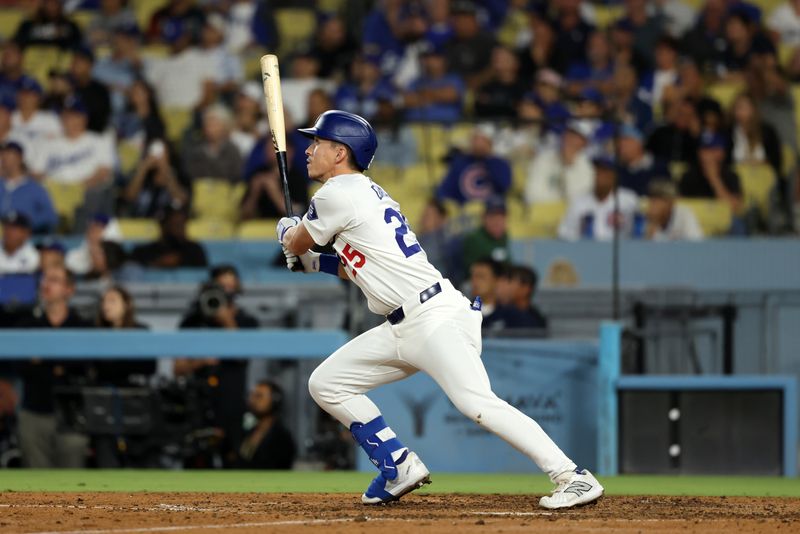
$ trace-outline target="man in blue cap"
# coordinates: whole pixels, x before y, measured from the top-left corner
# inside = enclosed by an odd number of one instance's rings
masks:
[[[620,186],[631,190],[641,196],[647,194],[650,181],[658,176],[669,176],[669,170],[667,165],[645,150],[645,140],[642,132],[632,125],[623,125],[620,129],[618,142],[619,162],[618,176]]]
[[[48,233],[55,230],[58,222],[58,218],[48,193],[44,187],[30,177],[26,171],[24,160],[24,149],[20,143],[13,141],[8,141],[0,146],[0,217],[10,212],[18,212],[26,214],[34,232]]]
[[[27,143],[38,143],[50,141],[61,135],[61,125],[56,115],[53,112],[41,109],[43,90],[40,84],[32,78],[26,78],[21,81],[17,94],[17,109],[12,115],[12,125],[15,135],[21,138]]]
[[[0,217],[0,222],[2,226],[2,241],[0,241],[0,275],[6,274],[35,273],[39,266],[39,255],[34,246],[30,243],[31,229],[30,219],[22,212],[10,211]]]

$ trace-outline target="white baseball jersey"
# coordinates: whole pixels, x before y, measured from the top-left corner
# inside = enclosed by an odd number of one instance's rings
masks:
[[[308,211],[303,218],[303,223],[316,244],[325,245],[334,240],[333,245],[350,279],[359,286],[367,298],[369,310],[384,316],[399,307],[412,296],[442,279],[442,275],[429,262],[396,202],[380,187],[363,174],[349,174],[332,177],[313,196]]]

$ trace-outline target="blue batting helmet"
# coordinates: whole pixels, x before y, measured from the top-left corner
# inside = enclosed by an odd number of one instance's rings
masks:
[[[366,170],[372,161],[378,144],[376,135],[371,125],[364,118],[349,112],[337,110],[332,110],[321,114],[317,119],[313,127],[297,130],[304,135],[311,138],[316,137],[339,142],[349,147],[354,155],[355,161],[361,170]]]

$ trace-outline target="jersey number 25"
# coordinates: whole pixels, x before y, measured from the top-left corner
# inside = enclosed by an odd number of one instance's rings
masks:
[[[406,243],[405,238],[409,229],[405,217],[400,213],[392,208],[386,208],[384,215],[384,219],[387,224],[390,224],[394,218],[400,223],[400,226],[395,229],[395,239],[400,249],[407,258],[421,251],[421,247],[416,241],[409,245]]]

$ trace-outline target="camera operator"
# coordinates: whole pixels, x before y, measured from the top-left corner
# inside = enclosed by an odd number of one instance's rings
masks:
[[[242,440],[242,420],[246,407],[245,401],[247,360],[221,360],[209,358],[205,359],[176,359],[174,369],[175,376],[191,376],[206,387],[208,404],[213,412],[212,425],[219,429],[222,440],[219,449],[225,467],[235,462],[236,447]],[[180,328],[222,328],[230,330],[259,327],[258,320],[237,306],[235,300],[242,290],[238,271],[231,265],[221,265],[210,270],[210,281],[203,284],[189,312],[181,321]],[[197,465],[197,467],[210,467],[210,465]],[[205,461],[198,459],[201,464]]]
[[[249,413],[255,417],[255,424],[241,443],[238,452],[237,468],[244,469],[291,469],[296,455],[296,447],[292,436],[281,420],[281,410],[284,395],[282,389],[276,384],[267,380],[260,380],[250,392],[248,403]]]

